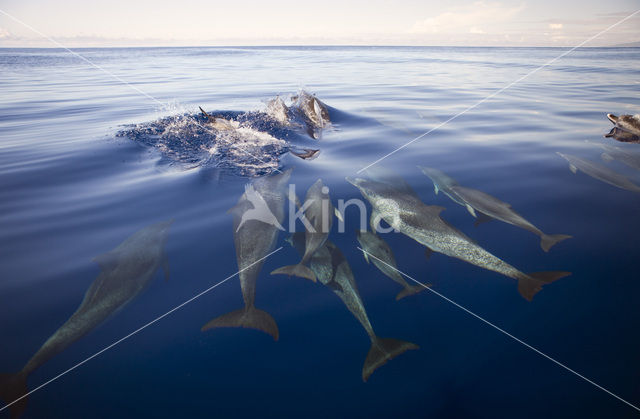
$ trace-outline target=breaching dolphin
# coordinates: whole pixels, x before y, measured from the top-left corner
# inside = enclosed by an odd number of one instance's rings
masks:
[[[375,334],[358,291],[354,276],[348,262],[341,251],[331,241],[326,241],[323,246],[314,253],[310,260],[310,266],[321,283],[331,289],[343,302],[348,309],[361,324],[371,340],[371,346],[362,369],[362,378],[365,383],[373,372],[388,361],[408,350],[419,349],[417,345],[409,342],[387,338],[380,338]],[[300,254],[305,254],[305,239],[303,233],[299,232],[293,234],[288,240]]]
[[[419,166],[422,171],[426,175],[433,181],[436,192],[440,189],[454,201],[466,207],[469,212],[472,216],[477,217],[475,210],[490,217],[521,228],[531,232],[539,236],[542,249],[547,253],[554,244],[572,237],[568,235],[558,234],[549,235],[544,233],[530,222],[512,209],[511,205],[481,191],[459,185],[451,178],[437,169]]]
[[[571,155],[558,152],[556,153],[569,162],[570,171],[575,174],[580,170],[589,176],[616,187],[634,192],[640,192],[640,186],[639,186],[632,182],[626,177],[604,166],[586,159]]]
[[[204,325],[201,330],[224,327],[239,327],[256,329],[264,332],[272,336],[274,340],[278,340],[279,334],[277,324],[270,314],[255,307],[255,299],[256,283],[264,261],[257,262],[270,253],[274,248],[284,215],[284,202],[286,198],[286,186],[289,180],[292,169],[275,175],[259,178],[253,181],[250,187],[247,187],[235,206],[229,210],[233,217],[234,241],[239,272],[239,277],[242,295],[245,304],[244,308],[216,317]],[[249,197],[254,193],[260,195],[260,199]],[[263,204],[256,208],[257,202],[263,202]],[[254,214],[256,210],[265,214]]]
[[[88,289],[81,304],[68,320],[52,335],[48,339],[19,372],[11,375],[5,374],[0,375],[0,398],[8,404],[27,394],[27,378],[35,370],[106,320],[109,316],[139,295],[151,282],[160,267],[164,270],[165,280],[169,275],[169,264],[164,250],[169,228],[173,220],[151,225],[136,232],[111,251],[93,259],[100,266],[101,272]],[[9,407],[13,417],[19,417],[26,407],[27,397]]]
[[[372,228],[375,232],[377,221],[382,218],[393,228],[422,244],[432,251],[441,253],[498,273],[517,280],[519,293],[529,301],[541,290],[543,285],[553,282],[570,274],[569,272],[559,271],[539,272],[526,274],[493,255],[478,245],[460,231],[450,225],[440,217],[440,213],[445,208],[438,206],[429,206],[423,203],[417,196],[397,190],[390,185],[360,178],[346,180],[357,187],[365,198],[369,201],[373,209],[371,216]]]
[[[307,127],[307,132],[313,139],[320,139],[323,129],[331,123],[328,107],[314,95],[312,95],[302,89],[296,96],[291,98],[294,102],[292,106],[298,109],[306,121]]]

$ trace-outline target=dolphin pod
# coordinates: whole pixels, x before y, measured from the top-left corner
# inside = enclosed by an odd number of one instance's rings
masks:
[[[272,336],[274,340],[278,340],[279,334],[276,322],[270,314],[255,307],[255,299],[256,283],[264,261],[257,262],[270,253],[274,248],[284,216],[284,203],[286,195],[286,186],[289,180],[292,168],[284,172],[276,175],[259,178],[248,187],[237,203],[229,212],[233,215],[234,233],[234,238],[241,290],[245,306],[241,309],[222,315],[211,320],[202,327],[202,331],[224,327],[237,327],[250,328],[262,331]],[[264,206],[256,208],[256,203],[262,201]],[[253,193],[259,194],[260,198],[250,198]],[[261,213],[250,215],[256,210]]]
[[[17,374],[0,374],[0,398],[9,404],[27,394],[27,378],[34,371],[99,325],[115,312],[139,295],[150,284],[159,268],[164,270],[165,280],[169,275],[169,265],[164,249],[169,228],[172,223],[172,220],[151,225],[138,231],[108,253],[98,256],[93,260],[100,266],[101,272],[88,289],[81,304],[68,320],[49,338]],[[25,397],[9,407],[14,418],[20,416],[26,407],[27,398]]]
[[[477,217],[476,212],[477,211],[487,216],[521,228],[531,232],[539,236],[541,248],[547,253],[554,244],[572,237],[568,235],[558,234],[549,235],[544,233],[530,222],[512,209],[511,205],[481,191],[459,185],[456,181],[439,170],[432,168],[419,166],[423,173],[431,179],[434,185],[436,195],[440,190],[448,196],[455,202],[466,207],[469,212],[472,216]]]
[[[351,269],[346,259],[340,250],[331,242],[327,240],[323,243],[322,247],[318,248],[310,259],[310,266],[321,283],[333,291],[343,302],[347,308],[360,323],[365,330],[371,341],[371,347],[365,360],[362,370],[362,379],[366,382],[374,371],[388,361],[408,350],[418,349],[418,346],[410,342],[387,338],[381,338],[376,335],[370,322],[361,298]],[[302,233],[294,233],[288,240],[300,254],[306,254],[305,241]]]
[[[432,251],[438,252],[518,280],[518,290],[523,297],[530,301],[545,285],[571,274],[564,271],[554,271],[525,274],[487,251],[461,232],[450,225],[439,216],[444,207],[425,205],[416,195],[407,193],[396,189],[391,185],[361,178],[345,178],[348,182],[356,186],[372,206],[371,223],[374,231],[380,219],[386,221],[390,226],[425,246]]]

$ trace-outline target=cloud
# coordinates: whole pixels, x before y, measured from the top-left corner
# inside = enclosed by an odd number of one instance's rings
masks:
[[[474,26],[469,29],[469,33],[474,34],[483,34],[486,32],[480,28]]]
[[[524,8],[524,3],[516,7],[503,6],[501,3],[493,2],[478,1],[464,6],[452,8],[438,16],[432,17],[416,22],[410,30],[411,33],[450,33],[454,32],[467,31],[471,33],[480,33],[480,26],[493,25],[497,23],[508,22]]]
[[[563,28],[563,24],[561,23],[549,23],[548,28],[554,30],[561,30]]]
[[[12,37],[11,33],[7,30],[1,27],[0,28],[0,39],[5,39],[10,38]]]

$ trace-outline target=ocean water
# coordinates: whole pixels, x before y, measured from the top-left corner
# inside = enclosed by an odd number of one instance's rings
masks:
[[[558,152],[579,156],[605,166],[640,185],[640,171],[616,161],[603,162],[601,143],[640,155],[640,146],[602,138],[612,127],[605,115],[640,113],[640,49],[580,48],[442,126],[443,122],[564,52],[553,48],[491,48],[263,47],[259,48],[148,48],[76,50],[99,69],[61,49],[0,49],[0,373],[16,373],[76,309],[101,269],[92,259],[111,250],[142,227],[173,218],[166,244],[171,276],[166,282],[158,271],[149,287],[109,319],[34,371],[27,380],[30,391],[238,271],[230,209],[255,177],[293,168],[290,181],[301,198],[319,177],[329,187],[333,203],[362,196],[344,177],[363,176],[357,171],[435,127],[440,127],[378,163],[406,180],[426,204],[446,207],[440,216],[490,252],[523,271],[564,270],[573,274],[546,286],[529,302],[519,295],[515,280],[441,254],[425,257],[425,248],[404,234],[384,234],[401,271],[634,405],[640,407],[640,326],[638,262],[640,194],[605,183],[580,171],[574,175]],[[362,258],[355,235],[360,215],[352,206],[344,213],[346,232],[332,231],[330,237],[348,259],[373,328],[379,336],[412,342],[421,348],[406,352],[377,369],[365,384],[360,373],[371,344],[364,330],[331,289],[304,279],[269,274],[272,270],[300,259],[281,232],[273,255],[266,259],[257,281],[256,306],[272,315],[279,327],[279,341],[257,330],[238,328],[200,330],[212,318],[243,307],[237,275],[30,395],[24,417],[482,417],[636,417],[638,411],[426,289],[396,302],[399,286]],[[277,94],[286,99],[304,88],[328,105],[332,122],[316,141],[299,129],[270,130],[257,123],[247,138],[263,135],[255,146],[235,152],[222,147],[191,124],[204,122],[197,107],[230,117],[259,115]],[[463,185],[498,197],[546,233],[573,235],[544,253],[537,235],[496,220],[476,226],[468,211],[435,189],[417,165],[439,168]],[[286,152],[291,147],[321,149],[318,158],[304,161]],[[246,159],[245,150],[269,162],[264,167]],[[153,126],[172,130],[169,137],[150,131]]]

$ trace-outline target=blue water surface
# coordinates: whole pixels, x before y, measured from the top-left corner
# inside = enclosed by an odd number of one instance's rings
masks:
[[[100,269],[91,258],[109,251],[142,227],[174,218],[166,246],[172,272],[167,282],[160,275],[143,294],[28,377],[31,390],[238,271],[230,210],[251,180],[245,173],[168,161],[162,150],[117,134],[127,127],[177,115],[198,114],[198,105],[210,111],[260,111],[269,99],[307,89],[330,107],[333,123],[318,140],[296,136],[297,145],[322,149],[318,159],[305,161],[283,153],[279,169],[293,168],[291,180],[301,197],[319,177],[330,188],[333,201],[362,197],[345,178],[427,131],[438,128],[379,163],[404,177],[426,204],[447,207],[440,216],[495,255],[524,271],[565,270],[573,274],[547,286],[529,303],[518,294],[516,281],[438,253],[426,259],[424,247],[397,232],[383,236],[395,253],[399,269],[443,295],[632,404],[640,407],[640,326],[638,262],[640,195],[602,182],[583,173],[572,174],[557,151],[577,155],[607,166],[640,184],[640,172],[617,161],[603,163],[598,142],[640,153],[639,144],[623,144],[601,137],[612,127],[605,114],[637,114],[640,109],[640,48],[586,48],[572,52],[442,126],[445,121],[565,52],[562,48],[238,47],[230,48],[125,48],[76,50],[100,69],[61,49],[0,49],[0,372],[17,372],[78,306]],[[428,290],[395,302],[400,287],[363,259],[354,234],[360,215],[352,206],[346,211],[346,233],[332,232],[331,237],[349,261],[373,327],[379,336],[406,340],[421,346],[381,366],[365,384],[360,374],[370,343],[365,331],[330,289],[303,279],[268,275],[273,269],[300,260],[281,233],[277,245],[284,248],[266,260],[257,284],[256,305],[277,319],[281,339],[250,329],[199,330],[210,319],[243,306],[237,276],[30,395],[25,417],[103,418],[138,417],[634,417],[638,411]],[[438,167],[464,185],[497,196],[545,232],[573,235],[544,254],[535,234],[495,220],[477,227],[466,209],[435,191],[417,165]]]

